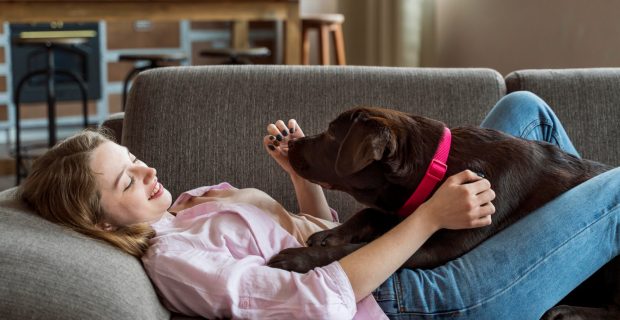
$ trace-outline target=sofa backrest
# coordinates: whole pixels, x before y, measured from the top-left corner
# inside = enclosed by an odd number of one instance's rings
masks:
[[[316,134],[326,129],[329,122],[342,111],[361,104],[388,107],[445,121],[449,125],[478,125],[486,113],[505,92],[504,80],[497,71],[486,69],[437,69],[358,67],[224,66],[159,68],[140,73],[130,91],[123,130],[122,141],[135,155],[157,169],[159,178],[175,197],[181,192],[199,186],[227,181],[238,187],[255,187],[265,191],[294,213],[298,211],[291,183],[286,175],[265,152],[261,142],[268,123],[295,118],[307,135]],[[329,203],[345,218],[360,207],[352,198],[341,193],[328,192]]]
[[[138,259],[123,253],[109,245],[92,239],[42,219],[16,198],[16,188],[0,192],[0,318],[7,319],[169,319],[170,315],[158,300],[154,289]]]
[[[585,69],[531,70],[521,70],[510,73],[506,78],[506,84],[508,92],[523,90],[534,92],[545,100],[553,108],[582,157],[598,161],[616,166],[620,165],[620,68],[589,68]]]

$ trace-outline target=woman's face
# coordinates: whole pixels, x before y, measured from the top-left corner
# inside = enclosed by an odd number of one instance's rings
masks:
[[[113,142],[104,142],[93,151],[90,167],[94,174],[98,189],[101,195],[101,204],[105,215],[104,228],[108,229],[117,226],[126,226],[138,223],[153,222],[161,218],[171,204],[171,194],[158,182],[155,169],[149,167],[130,153],[128,149]]]

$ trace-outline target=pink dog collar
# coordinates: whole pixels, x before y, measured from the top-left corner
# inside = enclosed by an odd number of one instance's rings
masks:
[[[435,153],[421,182],[407,201],[398,212],[398,216],[407,217],[412,213],[425,201],[433,190],[437,183],[441,181],[445,175],[447,168],[446,164],[450,150],[451,140],[451,131],[446,127],[445,127],[443,136]]]

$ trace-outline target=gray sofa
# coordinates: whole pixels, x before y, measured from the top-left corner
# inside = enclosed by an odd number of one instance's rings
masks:
[[[498,99],[510,91],[529,90],[540,95],[552,105],[583,156],[614,165],[620,164],[620,69],[528,70],[513,72],[505,78],[491,69],[438,69],[347,67],[219,66],[162,68],[141,73],[132,87],[126,113],[108,121],[105,125],[115,129],[124,145],[145,162],[157,168],[159,178],[174,196],[189,188],[226,181],[238,187],[256,187],[264,190],[292,210],[297,210],[293,191],[286,176],[266,154],[261,144],[266,124],[278,119],[296,118],[307,134],[319,133],[341,111],[358,104],[379,105],[436,118],[452,126],[478,124]],[[107,245],[53,225],[39,218],[15,198],[13,189],[0,193],[0,319],[165,319],[171,316],[157,298],[156,293],[137,260]],[[345,218],[360,207],[349,196],[328,191],[329,202]]]

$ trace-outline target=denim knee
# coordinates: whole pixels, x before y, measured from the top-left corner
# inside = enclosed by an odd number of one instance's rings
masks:
[[[516,91],[518,92],[513,92],[503,97],[497,104],[495,108],[499,112],[511,119],[517,119],[521,115],[527,114],[532,115],[538,115],[541,111],[544,112],[548,111],[547,104],[540,97],[533,93],[528,91]]]

